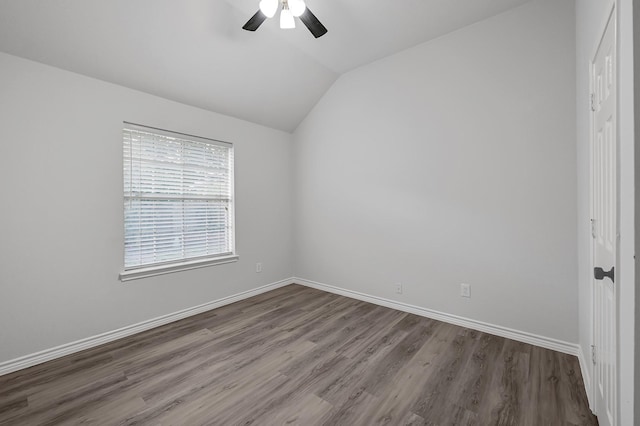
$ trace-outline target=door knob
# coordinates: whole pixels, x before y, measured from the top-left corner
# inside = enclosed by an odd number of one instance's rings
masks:
[[[606,277],[610,278],[613,283],[614,281],[614,267],[612,267],[609,271],[605,271],[600,267],[595,267],[594,270],[594,276],[596,280],[602,280]]]

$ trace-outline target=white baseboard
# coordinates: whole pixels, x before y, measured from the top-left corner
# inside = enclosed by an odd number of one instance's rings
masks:
[[[295,277],[291,279],[294,283],[356,299],[402,311],[464,327],[545,348],[579,357],[580,349],[579,345],[551,338],[471,319],[458,316],[400,302],[366,294],[330,285]]]
[[[293,283],[292,279],[286,279],[200,305],[128,326],[91,337],[85,338],[80,340],[0,363],[0,376],[65,356],[107,343],[179,320],[267,292]]]
[[[592,370],[591,365],[583,351],[582,346],[579,346],[579,350],[578,357],[579,362],[582,376],[589,405],[592,412],[594,412],[595,408],[593,401],[593,397],[591,383],[591,374]]]
[[[495,335],[577,356],[578,357],[588,396],[591,398],[591,379],[585,357],[579,345],[479,321],[400,302],[358,292],[301,278],[289,278],[207,303],[108,332],[0,363],[0,376],[104,344],[179,320],[264,293],[293,283],[387,307]]]

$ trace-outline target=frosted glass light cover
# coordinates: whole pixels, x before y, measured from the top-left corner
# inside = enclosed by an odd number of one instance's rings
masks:
[[[295,22],[294,17],[293,15],[289,9],[284,9],[281,11],[280,20],[280,28],[283,29],[291,29],[295,28]]]
[[[259,4],[259,7],[262,13],[269,18],[272,18],[275,14],[278,8],[279,2],[278,0],[261,0]]]
[[[304,12],[306,8],[305,2],[302,0],[288,0],[288,3],[289,9],[294,17],[298,17],[302,15]]]

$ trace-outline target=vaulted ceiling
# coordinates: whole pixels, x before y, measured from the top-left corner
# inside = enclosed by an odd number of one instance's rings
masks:
[[[518,6],[529,0],[306,0],[307,5],[330,31],[316,40],[298,20],[295,30],[280,30],[277,19],[269,19],[254,34],[240,28],[258,10],[258,0],[3,0],[0,4],[0,51],[166,98],[289,132],[293,131],[337,78],[342,73]]]

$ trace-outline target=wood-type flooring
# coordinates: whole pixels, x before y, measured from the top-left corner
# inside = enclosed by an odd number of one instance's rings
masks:
[[[292,285],[85,351],[0,377],[0,425],[98,424],[103,425],[511,425],[597,425],[597,420],[589,410],[577,357],[297,285]]]

